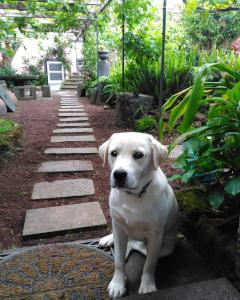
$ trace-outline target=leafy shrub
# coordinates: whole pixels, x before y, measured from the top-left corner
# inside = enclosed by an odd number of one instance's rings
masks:
[[[157,123],[155,117],[151,116],[145,116],[139,119],[135,122],[135,130],[141,132],[148,132],[155,128]]]
[[[14,75],[16,74],[16,70],[13,69],[10,64],[5,64],[5,65],[0,67],[0,75]]]
[[[2,134],[9,131],[13,129],[13,127],[17,124],[13,122],[14,121],[8,120],[0,119],[0,134]]]
[[[209,193],[209,201],[213,208],[217,208],[223,203],[224,199],[230,199],[240,194],[240,74],[233,69],[223,64],[208,64],[201,67],[195,80],[193,87],[185,90],[170,98],[163,109],[172,107],[169,122],[169,127],[171,131],[179,118],[183,115],[183,122],[178,128],[183,134],[177,139],[173,145],[184,138],[184,152],[176,162],[175,167],[180,169],[182,173],[175,176],[171,179],[180,179],[186,183],[190,180],[197,181],[202,178]],[[208,107],[208,116],[206,124],[198,128],[192,128],[191,125],[195,117],[198,110],[201,105]],[[209,68],[215,68],[222,71],[223,77],[219,82],[206,82],[206,73]],[[182,100],[173,106],[177,98],[185,94]]]
[[[6,154],[11,155],[15,150],[15,146],[19,144],[23,134],[22,129],[18,124],[10,120],[8,120],[0,119],[0,154],[6,156]]]

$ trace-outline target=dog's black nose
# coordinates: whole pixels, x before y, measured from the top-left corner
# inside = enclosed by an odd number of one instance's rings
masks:
[[[124,183],[127,176],[127,172],[125,170],[119,169],[120,170],[115,170],[113,176],[114,174],[114,179],[115,179],[117,183],[123,184]]]

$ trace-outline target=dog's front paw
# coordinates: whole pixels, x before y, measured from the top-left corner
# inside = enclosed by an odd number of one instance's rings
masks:
[[[120,297],[121,297],[126,293],[125,280],[123,279],[117,278],[113,278],[110,283],[108,287],[109,296],[114,299]]]
[[[99,246],[104,247],[110,247],[112,246],[114,242],[113,241],[113,234],[109,234],[111,235],[108,235],[100,239],[99,244]]]
[[[157,291],[156,285],[155,282],[154,277],[150,276],[144,276],[143,274],[141,281],[140,287],[138,293],[141,294],[149,293]]]

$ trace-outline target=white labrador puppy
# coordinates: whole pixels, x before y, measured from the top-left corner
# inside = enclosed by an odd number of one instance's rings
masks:
[[[150,135],[141,133],[130,132],[113,134],[110,139],[100,146],[99,153],[104,162],[108,161],[109,166],[111,170],[111,191],[109,200],[110,210],[112,221],[113,234],[108,235],[100,240],[100,246],[108,246],[112,245],[114,240],[115,254],[115,270],[114,275],[108,287],[110,297],[114,298],[123,296],[126,291],[125,257],[133,249],[137,250],[146,255],[146,260],[144,266],[140,284],[139,293],[146,293],[156,291],[155,276],[155,269],[158,258],[168,255],[173,251],[176,242],[178,217],[178,206],[172,189],[168,183],[165,176],[159,167],[159,162],[167,156],[167,149],[160,143]]]

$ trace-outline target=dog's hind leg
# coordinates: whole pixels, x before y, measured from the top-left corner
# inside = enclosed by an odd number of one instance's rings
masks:
[[[104,236],[104,237],[100,239],[99,244],[99,246],[104,247],[109,247],[113,246],[114,243],[113,238],[113,234],[108,234],[110,235]]]
[[[128,243],[126,253],[126,258],[125,256],[126,260],[127,260],[131,251],[133,250],[137,251],[146,256],[147,254],[147,250],[146,243],[141,241],[131,240],[129,240]]]

